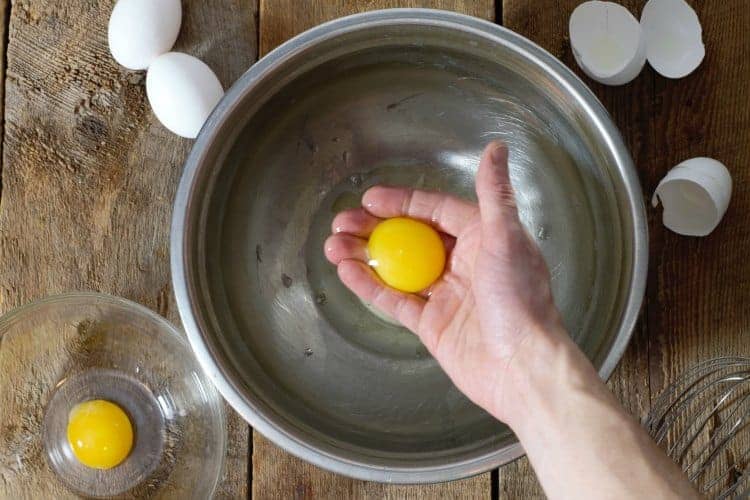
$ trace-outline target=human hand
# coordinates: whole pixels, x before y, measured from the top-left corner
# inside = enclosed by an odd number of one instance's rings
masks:
[[[519,219],[508,174],[508,150],[502,143],[492,143],[484,151],[476,178],[478,205],[439,193],[376,186],[364,193],[362,208],[341,212],[333,220],[333,233],[324,244],[327,258],[337,266],[340,278],[355,294],[415,332],[461,391],[495,417],[509,424],[521,441],[549,498],[642,498],[645,494],[661,498],[698,498],[683,474],[654,444],[635,419],[627,415],[597,375],[593,366],[567,335],[551,296],[549,272],[537,247],[525,231]],[[387,287],[367,264],[366,240],[381,218],[405,216],[428,222],[440,231],[449,253],[445,271],[439,280],[422,294],[408,294]]]
[[[332,224],[333,234],[325,242],[325,255],[337,268],[341,281],[363,300],[398,321],[417,335],[460,390],[476,403],[506,423],[514,416],[516,395],[512,367],[528,357],[518,355],[528,350],[535,337],[567,338],[551,295],[549,274],[541,253],[520,222],[508,173],[508,149],[503,143],[495,142],[487,146],[481,159],[476,181],[478,205],[448,195],[405,188],[374,186],[363,195],[362,207],[337,214]],[[367,264],[366,240],[381,219],[405,215],[431,224],[442,233],[448,254],[444,275],[426,292],[421,294],[408,294],[387,287]]]

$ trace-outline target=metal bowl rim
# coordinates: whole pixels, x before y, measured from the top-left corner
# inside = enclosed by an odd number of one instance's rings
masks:
[[[196,197],[194,181],[202,169],[210,168],[206,161],[209,146],[220,140],[229,118],[238,106],[264,76],[301,51],[324,40],[352,31],[380,25],[412,25],[435,26],[468,32],[514,51],[541,68],[574,96],[598,129],[618,167],[629,203],[630,217],[633,223],[632,273],[617,335],[598,372],[603,379],[608,379],[624,352],[637,321],[645,290],[648,259],[648,239],[645,209],[638,177],[630,156],[618,130],[605,109],[592,92],[574,73],[548,52],[522,36],[494,23],[459,13],[432,9],[407,8],[379,10],[348,16],[321,24],[285,42],[252,65],[231,87],[218,104],[201,130],[186,161],[175,199],[172,221],[170,246],[172,279],[179,312],[191,347],[207,375],[231,406],[256,430],[276,444],[296,456],[328,470],[363,480],[409,484],[437,482],[464,478],[498,467],[523,455],[523,450],[519,442],[468,460],[428,467],[383,467],[348,459],[319,448],[307,441],[305,433],[281,427],[271,411],[261,407],[263,403],[243,396],[225,367],[220,366],[213,354],[216,348],[204,334],[192,309],[195,294],[188,280],[189,255],[187,245],[190,227],[187,220]]]

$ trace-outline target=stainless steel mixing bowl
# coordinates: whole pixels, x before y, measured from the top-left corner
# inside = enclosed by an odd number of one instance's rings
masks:
[[[187,162],[176,200],[172,232],[172,272],[179,307],[193,350],[225,398],[257,430],[292,453],[325,468],[359,478],[392,482],[427,482],[454,479],[485,471],[518,457],[523,452],[510,431],[462,396],[412,334],[375,316],[340,284],[321,251],[332,217],[338,210],[356,205],[363,190],[378,182],[444,190],[473,199],[473,179],[483,145],[498,137],[510,145],[512,177],[524,223],[539,242],[552,272],[555,298],[572,335],[606,378],[610,374],[628,342],[642,299],[647,265],[647,233],[639,184],[630,157],[607,113],[581,81],[549,54],[518,35],[487,22],[448,12],[410,9],[372,12],[326,23],[291,40],[257,63],[229,90],[204,127]]]

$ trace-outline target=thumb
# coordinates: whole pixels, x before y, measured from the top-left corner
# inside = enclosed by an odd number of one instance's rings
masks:
[[[491,236],[508,229],[518,227],[519,221],[514,192],[510,181],[508,165],[508,150],[506,145],[498,140],[487,145],[483,153],[476,178],[476,188],[481,218],[483,235]]]

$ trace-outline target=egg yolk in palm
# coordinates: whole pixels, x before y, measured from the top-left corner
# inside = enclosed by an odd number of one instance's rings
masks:
[[[129,454],[133,445],[133,428],[129,418],[122,408],[111,402],[104,400],[91,400],[76,405],[69,413],[67,432],[67,439],[75,457],[83,464],[89,467],[99,469],[110,469],[121,463]]]
[[[419,221],[403,217],[398,217],[382,221],[374,229],[369,239],[367,247],[371,266],[382,280],[388,285],[398,290],[406,292],[416,292],[426,289],[439,278],[443,271],[446,257],[444,245],[437,231],[430,226]]]

